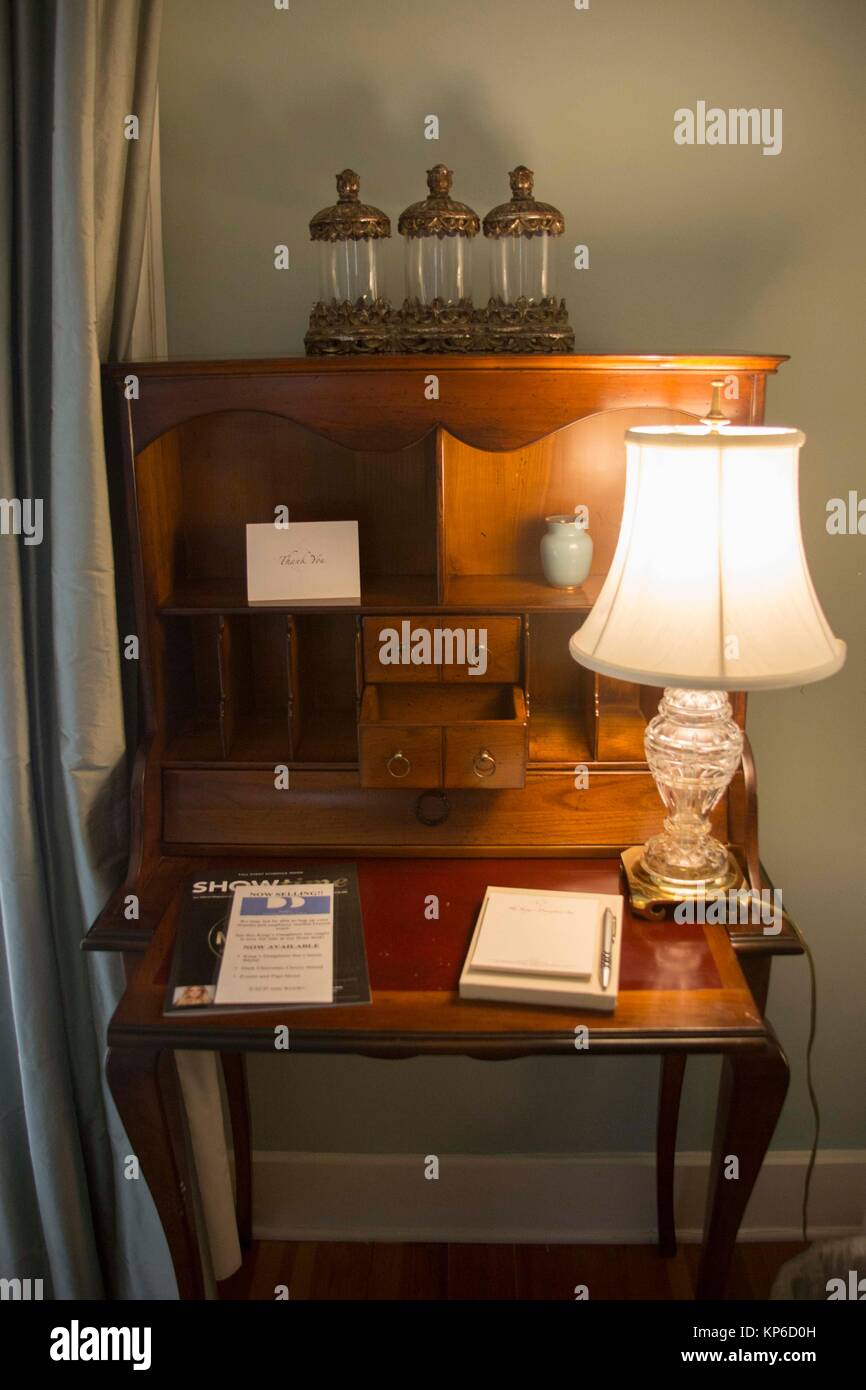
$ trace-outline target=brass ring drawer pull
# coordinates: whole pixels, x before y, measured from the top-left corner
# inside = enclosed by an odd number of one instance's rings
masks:
[[[473,760],[473,770],[476,776],[483,779],[492,776],[496,772],[497,764],[495,759],[491,753],[485,748],[478,753]]]
[[[386,766],[388,771],[391,776],[397,779],[402,779],[406,777],[411,770],[411,761],[403,754],[402,750],[397,750],[387,761]]]

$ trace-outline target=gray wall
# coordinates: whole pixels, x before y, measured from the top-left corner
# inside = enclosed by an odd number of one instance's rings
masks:
[[[859,421],[863,398],[864,251],[866,232],[862,161],[866,9],[861,0],[655,0],[596,0],[582,13],[568,0],[401,0],[293,0],[287,14],[260,0],[166,0],[160,80],[169,337],[172,356],[205,357],[299,354],[317,279],[306,227],[312,213],[333,200],[333,173],[349,164],[361,173],[363,194],[393,216],[424,192],[424,170],[441,159],[456,169],[455,193],[482,213],[507,196],[507,171],[520,161],[536,169],[538,195],[563,207],[568,245],[589,244],[591,270],[562,272],[579,351],[778,351],[793,357],[770,387],[767,419],[805,429],[801,509],[809,563],[831,625],[850,645],[844,673],[818,686],[752,698],[749,724],[758,762],[763,856],[815,950],[820,1004],[816,1070],[827,1147],[863,1147],[866,1064],[862,1000],[864,963],[864,538],[826,535],[825,501],[866,485]],[[400,1062],[256,1058],[251,1070],[257,1146],[274,1149],[437,1152],[645,1149],[652,1145],[656,1065],[629,1061],[546,1060],[492,1065],[456,1060]],[[776,962],[769,1011],[793,1065],[793,1086],[775,1141],[779,1147],[805,1147],[811,1136],[803,1067],[809,996],[807,966],[800,960]],[[673,140],[673,111],[703,98],[709,105],[783,107],[783,150],[776,158],[751,147],[677,147]],[[681,1143],[697,1149],[708,1145],[715,1065],[690,1066]],[[395,234],[388,261],[390,296],[402,297],[401,249]],[[290,246],[291,271],[272,268],[276,243]],[[423,139],[423,117],[440,116],[440,141]]]

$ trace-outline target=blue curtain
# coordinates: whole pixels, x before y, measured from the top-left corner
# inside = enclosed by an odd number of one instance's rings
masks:
[[[119,960],[80,952],[81,938],[122,873],[126,843],[127,773],[113,550],[102,436],[99,361],[127,355],[140,277],[157,76],[161,0],[0,0],[0,560],[0,1278],[43,1279],[46,1298],[173,1297],[177,1294],[163,1236],[143,1180],[126,1180],[123,1160],[130,1149],[106,1093],[103,1074],[104,1030],[123,984]]]

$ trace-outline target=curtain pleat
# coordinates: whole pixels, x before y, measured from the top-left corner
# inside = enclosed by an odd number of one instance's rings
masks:
[[[122,357],[130,343],[140,280],[156,89],[161,0],[0,0],[0,275],[0,498],[42,501],[44,534],[40,545],[0,534],[0,1050],[0,1277],[43,1278],[47,1297],[175,1297],[176,1289],[162,1232],[144,1183],[124,1176],[129,1145],[106,1093],[103,1069],[104,1030],[124,984],[118,958],[82,954],[79,941],[122,873],[126,845],[128,784],[111,526],[102,437],[99,362],[110,355]],[[138,116],[138,139],[125,139],[125,120]]]

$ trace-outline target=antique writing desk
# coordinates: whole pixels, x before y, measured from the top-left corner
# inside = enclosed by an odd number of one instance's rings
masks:
[[[724,376],[732,420],[761,422],[766,377],[783,358],[720,355],[715,357],[405,358],[145,365],[105,369],[106,418],[111,466],[125,481],[141,665],[142,733],[133,771],[129,874],[89,933],[86,946],[125,952],[130,982],[109,1029],[108,1080],[166,1229],[182,1297],[202,1295],[173,1049],[218,1050],[223,1058],[235,1138],[240,1230],[249,1235],[249,1154],[242,1054],[273,1048],[276,1023],[290,1027],[290,1051],[390,1057],[457,1053],[490,1060],[547,1054],[581,1057],[574,1029],[587,1025],[590,1055],[653,1052],[662,1058],[658,1138],[659,1237],[662,1251],[673,1251],[673,1165],[679,1097],[688,1053],[720,1053],[724,1066],[698,1295],[720,1296],[739,1223],[784,1099],[788,1065],[763,1015],[771,955],[800,949],[788,925],[779,936],[625,918],[620,996],[612,1015],[458,1000],[455,985],[486,884],[619,891],[618,850],[656,831],[662,810],[643,757],[643,730],[659,692],[594,675],[570,661],[566,641],[595,599],[616,545],[624,488],[623,430],[636,422],[693,420],[706,410],[712,378]],[[182,879],[245,864],[285,866],[294,858],[358,859],[373,996],[372,1006],[167,1019],[161,1009]],[[359,520],[363,601],[339,608],[248,607],[244,579],[244,522],[271,520],[281,504],[294,520]],[[407,618],[414,624],[485,627],[489,659],[483,679],[451,667],[384,668],[377,660],[379,630]],[[564,594],[543,583],[538,550],[544,515],[569,511],[586,504],[595,548],[593,571],[582,590]],[[753,766],[747,744],[743,767],[716,813],[716,828],[740,857],[752,886],[761,887]],[[725,1181],[722,1159],[739,1156],[740,1180]],[[441,900],[438,921],[423,915],[430,894]],[[745,698],[734,697],[736,718],[745,721]]]

